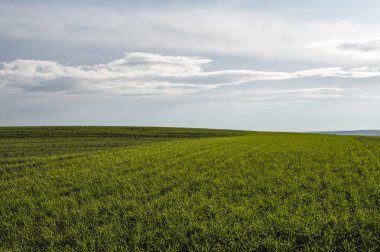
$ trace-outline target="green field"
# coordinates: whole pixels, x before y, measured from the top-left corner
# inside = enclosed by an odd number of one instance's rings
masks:
[[[287,250],[349,250],[380,250],[380,138],[305,134],[248,132],[224,130],[124,127],[9,127],[0,129],[0,251],[57,250],[95,251],[146,250],[198,251]]]

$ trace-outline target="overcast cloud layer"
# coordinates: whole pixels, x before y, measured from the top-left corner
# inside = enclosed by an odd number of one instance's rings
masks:
[[[275,5],[256,1],[238,1],[233,4],[223,1],[213,1],[207,4],[200,2],[164,1],[159,5],[153,2],[138,3],[125,1],[112,1],[104,3],[89,0],[78,3],[71,1],[1,1],[0,6],[0,125],[146,125],[292,131],[309,130],[339,130],[380,128],[380,119],[376,115],[380,108],[380,18],[359,15],[354,1],[345,1],[346,5],[343,9],[338,5],[322,1],[314,11],[326,14],[315,17],[306,2],[291,3],[279,0]],[[369,1],[364,10],[370,15],[370,10],[379,4]],[[328,15],[332,10],[341,10],[339,15]]]

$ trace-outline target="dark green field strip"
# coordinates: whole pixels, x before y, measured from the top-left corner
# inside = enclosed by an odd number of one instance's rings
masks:
[[[175,140],[186,138],[198,138],[252,134],[248,132],[227,130],[220,130],[200,129],[145,127],[0,127],[0,169],[4,170],[6,165],[8,167],[13,164],[17,164],[18,168],[22,164],[29,163],[30,159],[34,160],[39,157],[58,156],[69,156],[78,154],[111,149],[121,147],[129,147],[138,145],[153,144],[163,141]]]
[[[200,129],[184,128],[174,128],[152,127],[110,127],[90,126],[86,127],[82,126],[58,126],[60,127],[53,126],[49,127],[0,127],[0,139],[13,138],[48,138],[63,137],[67,138],[84,137],[95,137],[99,138],[103,137],[112,138],[192,138],[209,137],[228,136],[232,136],[248,134],[249,132],[245,131],[229,130]]]
[[[141,139],[131,138],[133,139],[123,138],[92,138],[84,137],[82,138],[50,138],[45,139],[35,138],[11,139],[0,139],[0,162],[5,159],[17,158],[40,157],[44,157],[54,155],[61,155],[74,153],[89,152],[99,150],[105,150],[117,147],[127,147],[147,144],[158,143],[161,141],[173,140],[163,138],[159,139],[145,138]]]
[[[115,161],[115,157],[124,155],[119,153],[124,153],[126,149],[123,146],[123,148],[107,150],[108,151],[100,151],[93,153],[78,154],[61,156],[51,156],[44,158],[30,158],[25,164],[21,165],[22,169],[18,168],[18,166],[14,166],[16,171],[24,170],[25,168],[32,167],[37,170],[37,171],[29,169],[27,172],[27,177],[41,169],[56,167],[58,169],[62,169],[62,161],[68,159],[74,159],[85,156],[85,160],[92,157],[99,159],[99,155],[105,156],[109,157],[110,154],[112,160],[105,160],[111,164]],[[168,156],[168,162],[172,162],[177,163],[182,161],[184,156],[188,156],[207,155],[211,150],[215,150],[224,148],[227,146],[221,146],[218,141],[213,144],[208,144],[207,146],[203,146],[196,149],[195,148],[190,152],[184,152],[174,151],[170,148],[165,148],[161,150],[161,156]],[[153,160],[149,153],[144,150],[143,153],[146,153],[146,161],[157,162],[162,160]],[[147,163],[143,163],[141,167],[138,167],[138,169],[144,168]],[[177,147],[182,147],[182,143],[181,141]],[[5,172],[11,172],[13,169],[8,169],[8,171],[2,171]],[[77,162],[82,162],[83,158],[81,159],[75,161]],[[135,151],[131,151],[133,153],[128,155],[135,155]],[[123,156],[122,157],[123,162],[127,162],[126,161]],[[161,142],[153,142],[157,144]],[[56,162],[54,166],[52,162]],[[137,145],[131,147],[138,147]],[[139,149],[136,151],[140,151]],[[104,160],[101,162],[105,162]],[[172,157],[170,156],[175,155]]]
[[[371,154],[355,137],[320,136],[296,134],[259,134],[251,136],[173,141],[94,154],[61,161],[55,160],[45,161],[36,168],[1,174],[0,191],[0,217],[0,250],[52,249],[57,250],[164,250],[281,250],[308,249],[321,250],[380,249],[380,170],[378,158]],[[378,142],[371,142],[374,148],[378,148]]]

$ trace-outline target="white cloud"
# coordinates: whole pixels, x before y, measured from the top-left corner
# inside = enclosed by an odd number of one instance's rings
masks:
[[[170,95],[175,96],[215,89],[221,87],[245,84],[253,86],[256,81],[273,81],[311,77],[319,78],[324,77],[347,78],[364,78],[380,76],[380,68],[373,68],[367,67],[346,69],[341,67],[312,69],[292,72],[279,72],[269,71],[239,70],[230,69],[218,71],[205,71],[205,65],[211,63],[210,59],[198,57],[172,56],[166,56],[158,54],[139,52],[126,54],[123,58],[103,64],[72,66],[52,61],[22,60],[17,60],[9,62],[3,62],[0,68],[0,88],[45,92],[87,92],[92,91],[144,95]],[[284,90],[277,91],[287,96],[302,94],[307,98],[309,89],[302,91],[293,92]],[[326,96],[333,97],[328,91],[339,93],[338,89],[325,89],[317,89],[319,96]]]

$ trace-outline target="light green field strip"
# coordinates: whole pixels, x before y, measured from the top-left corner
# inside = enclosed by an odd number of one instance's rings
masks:
[[[357,140],[362,143],[365,148],[369,151],[376,157],[380,160],[380,137],[356,137]]]
[[[380,173],[378,156],[370,155],[363,143],[352,137],[292,134],[259,134],[250,136],[171,141],[95,154],[64,160],[45,160],[36,167],[1,174],[0,189],[0,250],[22,250],[29,248],[63,250],[158,250],[162,249],[183,250],[249,250],[270,249],[277,250],[312,249],[378,249],[380,244]],[[371,142],[375,149],[379,148],[378,142]]]

